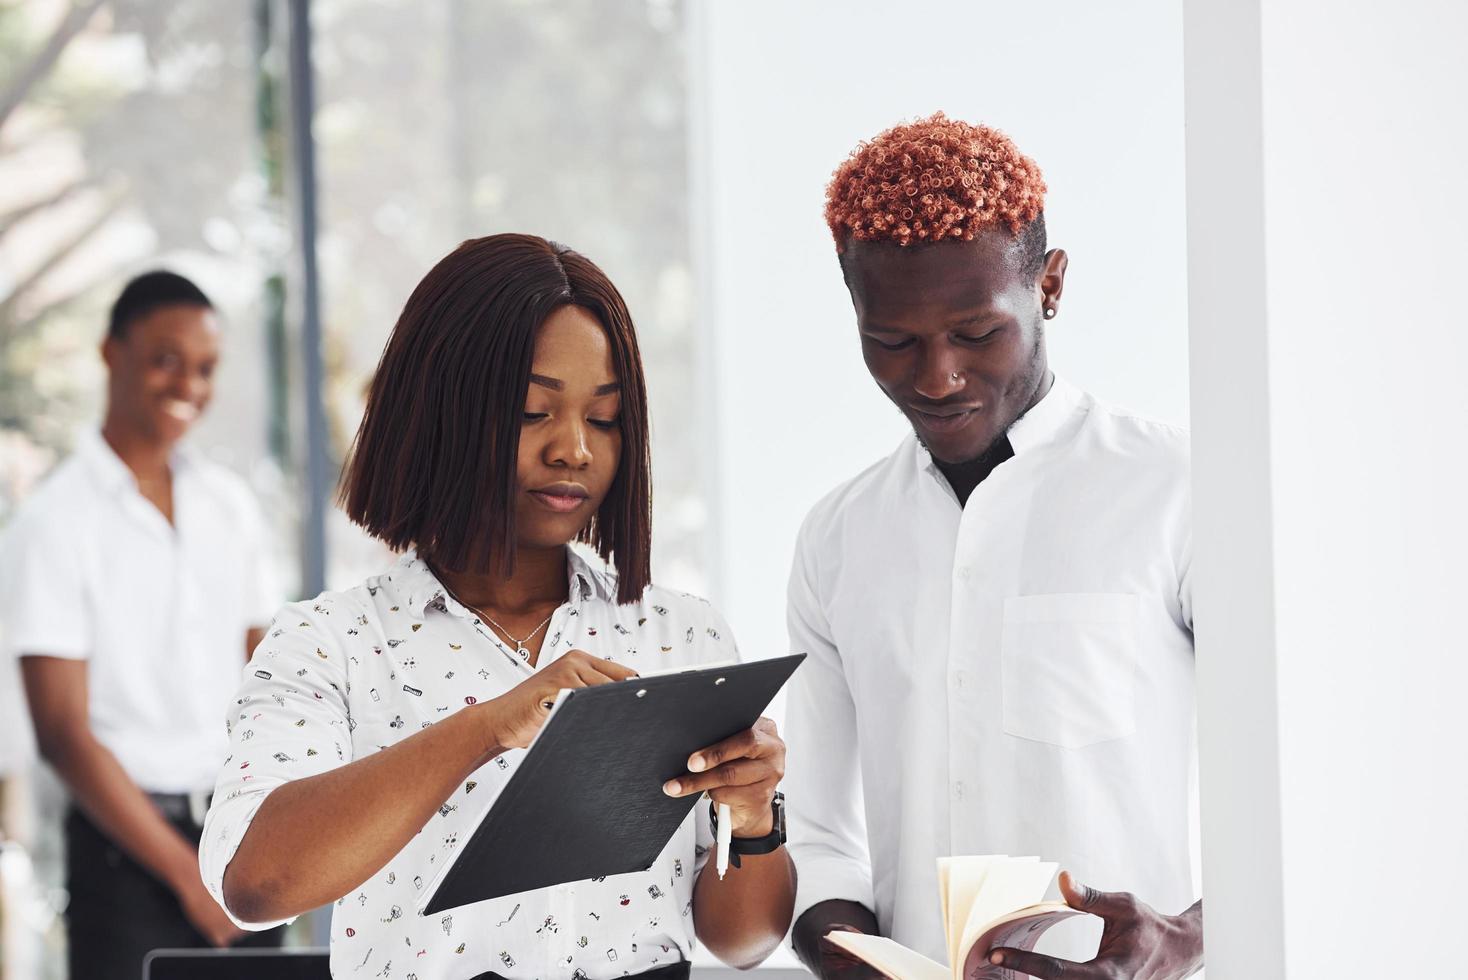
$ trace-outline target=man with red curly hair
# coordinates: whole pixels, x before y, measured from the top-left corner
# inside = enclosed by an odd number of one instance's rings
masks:
[[[949,958],[936,896],[936,859],[949,854],[1036,854],[1061,863],[1064,899],[1104,921],[1088,932],[1065,923],[1042,940],[1041,951],[992,950],[990,962],[1039,978],[1181,978],[1202,965],[1202,903],[1193,903],[1189,820],[1193,750],[1193,659],[1189,453],[1186,431],[1112,409],[1054,376],[1047,364],[1044,323],[1058,315],[1068,258],[1061,249],[1047,250],[1041,171],[1004,134],[938,115],[886,131],[857,148],[837,170],[827,190],[826,215],[855,311],[864,358],[873,378],[913,427],[896,451],[818,502],[801,529],[790,583],[789,624],[793,648],[810,656],[792,684],[788,709],[790,844],[799,874],[794,943],[804,963],[825,978],[867,973],[822,939],[834,928],[883,934],[942,962]],[[1101,892],[1078,881],[1129,887],[1129,892]]]

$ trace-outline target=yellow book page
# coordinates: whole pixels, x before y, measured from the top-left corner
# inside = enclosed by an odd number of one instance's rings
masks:
[[[971,909],[982,889],[989,869],[993,864],[1008,860],[1004,855],[964,856],[940,859],[939,874],[942,908],[949,964],[955,967],[962,962],[962,939]]]
[[[945,943],[948,948],[952,948],[954,931],[949,910],[950,874],[950,869],[955,860],[951,857],[939,857],[938,862],[938,880],[940,895],[941,911],[945,933]]]
[[[835,945],[868,964],[893,980],[953,980],[950,968],[884,937],[838,930],[830,933],[826,937]]]
[[[994,921],[1019,909],[1039,903],[1044,897],[1058,868],[1058,864],[1031,857],[995,861],[990,863],[979,893],[969,908],[958,947],[959,953],[952,958],[954,977],[960,977],[968,950]]]

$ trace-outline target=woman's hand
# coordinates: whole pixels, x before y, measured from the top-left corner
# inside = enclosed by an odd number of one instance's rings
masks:
[[[790,928],[795,896],[795,868],[784,848],[770,853],[745,857],[727,878],[718,875],[712,859],[702,870],[695,885],[693,912],[697,937],[724,962],[743,970],[759,964],[773,951]],[[769,836],[773,828],[772,799],[784,772],[786,749],[772,721],[761,717],[752,728],[694,753],[688,760],[689,773],[666,782],[664,790],[669,796],[684,797],[706,791],[716,803],[729,805],[731,835],[745,839]]]
[[[485,712],[490,721],[494,744],[498,750],[527,747],[543,725],[560,690],[588,687],[624,680],[636,676],[635,671],[613,662],[595,657],[581,650],[571,650],[544,669],[536,673],[505,694],[484,704]]]
[[[731,809],[731,830],[733,836],[754,838],[768,836],[773,830],[772,799],[785,770],[786,745],[779,736],[774,722],[762,716],[752,728],[693,754],[688,761],[689,775],[668,781],[663,788],[669,796],[682,797],[707,791],[715,803],[729,805]]]

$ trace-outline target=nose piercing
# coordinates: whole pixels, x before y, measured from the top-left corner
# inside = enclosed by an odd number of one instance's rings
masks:
[[[951,374],[952,381],[959,381],[959,375],[956,371]]]

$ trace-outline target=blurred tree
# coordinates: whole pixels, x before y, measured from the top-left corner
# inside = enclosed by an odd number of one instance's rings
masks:
[[[105,0],[88,0],[70,8],[42,47],[0,91],[0,128],[15,108],[19,106],[35,86],[49,74],[69,42],[88,22]]]
[[[204,280],[221,309],[240,318],[259,300],[262,267],[285,243],[267,207],[256,126],[257,61],[249,6],[205,0],[40,0],[0,3],[0,427],[55,457],[69,448],[74,431],[99,411],[101,376],[96,354],[107,306],[124,279],[142,266],[169,262]],[[24,480],[0,467],[0,521],[23,488]]]

